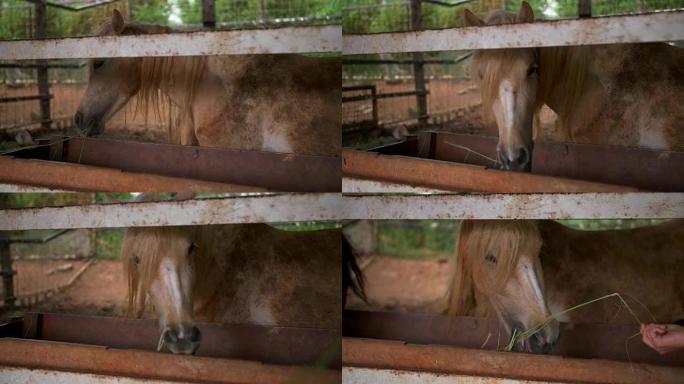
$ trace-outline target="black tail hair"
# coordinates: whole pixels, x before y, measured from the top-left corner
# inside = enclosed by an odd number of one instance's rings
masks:
[[[343,282],[342,280],[343,288],[343,308],[346,304],[346,297],[349,288],[359,297],[364,301],[367,302],[364,284],[364,278],[362,272],[357,263],[356,256],[353,251],[351,245],[344,235],[342,237],[342,251],[343,273]]]

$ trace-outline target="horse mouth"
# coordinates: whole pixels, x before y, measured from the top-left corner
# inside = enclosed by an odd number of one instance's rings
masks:
[[[82,112],[77,112],[74,116],[74,124],[77,129],[85,136],[91,136],[99,134],[103,132],[104,128],[103,120],[91,118],[86,120]]]

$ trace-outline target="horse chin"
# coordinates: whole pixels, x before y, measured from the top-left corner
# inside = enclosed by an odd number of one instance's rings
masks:
[[[194,355],[199,347],[200,345],[199,343],[186,341],[188,342],[184,342],[172,344],[167,344],[166,347],[169,351],[175,354],[179,354]]]

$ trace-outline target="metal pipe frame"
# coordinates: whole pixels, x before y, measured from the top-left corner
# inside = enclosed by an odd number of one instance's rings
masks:
[[[331,370],[302,366],[292,366],[272,365],[251,361],[168,354],[147,351],[110,349],[94,346],[6,338],[0,340],[0,375],[4,367],[17,367],[42,370],[125,377],[152,380],[164,380],[178,382],[224,383],[247,383],[258,384],[307,382],[314,383],[339,383],[341,373],[337,370]]]
[[[459,375],[518,380],[529,380],[549,382],[615,383],[626,384],[655,383],[679,383],[684,375],[684,368],[667,367],[596,359],[579,359],[556,356],[491,351],[453,347],[413,345],[400,342],[379,340],[357,339],[344,337],[342,342],[343,360],[343,370],[349,368],[364,368],[372,371],[383,370],[395,370],[404,372],[427,373],[446,375]]]

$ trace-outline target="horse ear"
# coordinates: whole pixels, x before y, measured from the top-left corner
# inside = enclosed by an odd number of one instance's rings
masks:
[[[125,22],[123,17],[121,13],[116,9],[114,9],[112,15],[111,23],[112,27],[113,30],[116,35],[120,35],[123,31],[124,30]]]
[[[466,27],[479,26],[483,26],[485,25],[484,21],[479,18],[468,9],[465,9],[463,13],[463,17],[464,23]]]
[[[517,17],[518,22],[523,23],[530,23],[534,22],[534,13],[530,5],[527,1],[522,1],[520,10]]]

